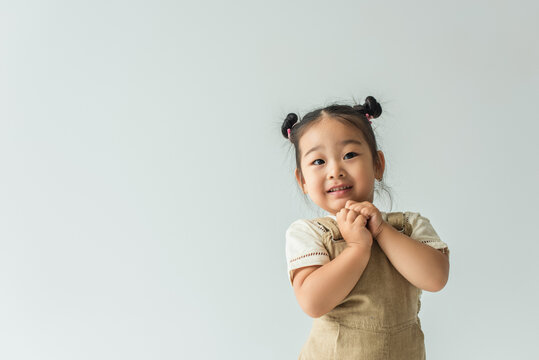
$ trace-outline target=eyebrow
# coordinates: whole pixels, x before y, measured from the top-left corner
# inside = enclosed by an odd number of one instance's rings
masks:
[[[361,141],[354,139],[346,139],[348,140],[341,141],[340,144],[343,145],[343,146],[351,143],[356,144],[360,146],[362,146],[363,143]],[[310,153],[314,151],[318,150],[321,148],[323,148],[323,146],[319,145],[312,148],[305,153],[304,156],[305,157]]]

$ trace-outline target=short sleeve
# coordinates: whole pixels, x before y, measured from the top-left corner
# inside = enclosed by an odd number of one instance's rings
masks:
[[[286,231],[286,255],[289,281],[293,285],[292,271],[298,268],[315,265],[324,265],[330,261],[329,255],[322,241],[322,235],[315,225],[307,220],[300,219],[293,222]]]
[[[434,248],[449,253],[448,245],[443,241],[440,238],[436,232],[431,224],[429,219],[423,216],[418,212],[405,212],[408,221],[412,227],[412,232],[410,237]]]

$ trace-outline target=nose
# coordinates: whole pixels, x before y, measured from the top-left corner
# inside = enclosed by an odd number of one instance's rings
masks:
[[[330,167],[328,173],[328,178],[331,179],[337,178],[341,178],[345,176],[345,173],[342,167],[338,163],[334,163],[333,166]]]

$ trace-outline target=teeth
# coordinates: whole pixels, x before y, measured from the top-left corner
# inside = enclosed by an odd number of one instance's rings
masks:
[[[330,190],[330,192],[339,191],[337,190],[342,190],[350,188],[351,187],[345,186],[342,187],[334,188]]]

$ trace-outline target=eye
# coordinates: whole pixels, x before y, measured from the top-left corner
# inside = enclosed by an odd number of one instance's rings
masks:
[[[320,165],[322,164],[318,164],[315,162],[319,161],[323,162],[323,160],[319,159],[317,159],[313,161],[312,164],[316,165]]]
[[[350,152],[346,154],[345,157],[346,159],[346,156],[351,155],[351,157],[354,157],[358,155],[358,154],[354,152]]]

